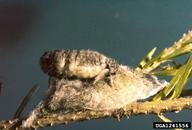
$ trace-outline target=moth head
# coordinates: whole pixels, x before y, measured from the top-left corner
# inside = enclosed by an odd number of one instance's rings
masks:
[[[109,60],[107,66],[109,69],[111,74],[112,73],[113,74],[117,72],[118,68],[118,64],[116,60],[110,59]]]

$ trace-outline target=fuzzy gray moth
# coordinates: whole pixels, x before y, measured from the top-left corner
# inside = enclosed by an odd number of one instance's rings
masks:
[[[104,111],[113,110],[124,107],[124,106],[136,101],[145,99],[155,94],[164,88],[169,83],[164,80],[158,80],[156,76],[142,73],[131,68],[127,66],[119,65],[116,61],[101,54],[95,51],[85,50],[78,51],[74,50],[65,51],[63,50],[55,50],[57,51],[46,52],[40,59],[40,63],[42,70],[50,76],[49,83],[49,88],[44,97],[37,107],[23,124],[23,126],[30,126],[32,121],[37,117],[35,116],[42,114],[40,110],[44,109],[50,112],[63,111],[68,109],[85,110],[97,110]]]

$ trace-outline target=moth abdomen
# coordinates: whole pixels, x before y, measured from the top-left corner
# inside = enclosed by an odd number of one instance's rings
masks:
[[[107,74],[114,73],[117,71],[118,67],[118,63],[114,60],[105,56],[102,54],[96,51],[86,50],[81,50],[79,51],[71,49],[66,51],[62,50],[57,50],[43,53],[45,54],[40,58],[40,62],[41,68],[42,69],[45,74],[46,72],[49,76],[58,77],[74,77],[86,79],[92,78],[97,77],[97,78],[97,79],[101,79],[103,77],[98,78],[97,76],[101,75],[103,76]]]
[[[53,51],[49,51],[44,53],[42,57],[40,59],[40,65],[43,72],[48,74],[49,76],[58,77],[62,75],[63,74],[62,70],[65,64],[65,59],[66,55],[64,50],[55,50]]]

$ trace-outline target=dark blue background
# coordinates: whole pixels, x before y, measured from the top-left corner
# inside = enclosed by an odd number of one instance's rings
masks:
[[[0,120],[7,120],[12,118],[16,110],[27,93],[35,84],[39,83],[41,87],[30,103],[25,116],[33,109],[40,100],[42,96],[48,88],[48,76],[41,71],[39,64],[39,58],[45,51],[57,49],[88,49],[98,51],[109,57],[116,59],[121,64],[135,67],[142,59],[153,47],[157,47],[157,53],[165,48],[170,46],[181,38],[183,34],[192,29],[192,2],[188,0],[167,1],[163,0],[153,1],[155,0],[131,0],[127,1],[121,0],[81,0],[59,0],[55,1],[47,0],[27,0],[29,1],[21,0],[0,0],[0,80],[3,84],[2,92],[0,98]],[[89,121],[72,123],[67,125],[62,125],[46,128],[46,130],[56,129],[77,130],[94,130],[98,129],[102,130],[111,129],[109,130],[148,129],[152,129],[154,121],[162,121],[154,115],[142,115],[136,117],[131,115],[129,119],[124,118],[119,122],[115,119],[110,118],[93,120]],[[177,114],[173,113],[164,115],[173,121],[192,121],[192,112],[188,110],[184,110]],[[179,59],[181,63],[185,61],[187,57]],[[191,80],[186,86],[191,87]]]

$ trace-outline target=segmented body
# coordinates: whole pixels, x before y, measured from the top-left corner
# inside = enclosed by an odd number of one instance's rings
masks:
[[[116,72],[118,68],[118,63],[114,60],[103,55],[96,51],[86,50],[79,50],[81,51],[73,50],[72,49],[67,51],[63,50],[57,50],[46,52],[44,54],[40,59],[40,61],[41,69],[50,76],[57,77],[75,77],[88,79],[89,78],[93,78],[97,76],[103,72],[106,76],[106,73],[111,74]]]

